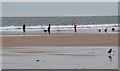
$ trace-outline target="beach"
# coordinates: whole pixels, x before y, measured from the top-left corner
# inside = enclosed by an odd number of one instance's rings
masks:
[[[44,35],[40,35],[34,36],[36,35],[29,36],[29,35],[27,36],[22,35],[24,36],[2,36],[2,44],[3,48],[6,47],[11,47],[26,46],[118,46],[118,34],[42,34]]]
[[[72,27],[68,27],[65,29],[64,30],[63,27],[58,29],[60,29],[60,31],[57,31],[57,29],[52,29],[50,34],[47,33],[49,32],[45,32],[41,29],[26,29],[26,32],[24,33],[23,34],[22,29],[14,30],[3,30],[2,33],[2,53],[3,59],[2,57],[3,63],[3,69],[118,69],[118,37],[119,37],[118,27],[114,27],[115,29],[115,31],[111,31],[113,27],[108,27],[107,32],[103,31],[105,30],[105,27],[101,28],[102,27],[90,28],[77,28],[77,32],[74,32],[74,30]],[[109,49],[112,49],[112,53],[111,54],[107,53]],[[101,30],[99,33],[99,29],[101,29]]]
[[[116,33],[99,33],[101,34],[95,33],[65,33],[56,34],[54,33],[49,34],[45,33],[47,34],[31,35],[3,35],[2,38],[2,48],[3,54],[2,52],[3,58],[3,69],[118,69],[118,34]],[[113,49],[113,50],[112,54],[108,54],[107,52],[109,49]]]
[[[118,47],[116,46],[48,46],[50,47],[44,46],[40,46],[42,47],[37,46],[31,47],[33,46],[29,46],[27,47],[18,47],[6,48],[4,49],[3,47],[3,69],[118,69]],[[112,54],[108,54],[107,51],[111,48],[112,48],[114,52]]]

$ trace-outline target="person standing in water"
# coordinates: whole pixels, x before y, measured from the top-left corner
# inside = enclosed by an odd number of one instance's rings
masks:
[[[26,30],[26,25],[24,23],[23,26],[23,33],[26,32],[25,28]]]
[[[74,32],[78,31],[76,30],[77,24],[77,22],[75,20],[73,24],[74,24],[74,27],[75,31]]]
[[[50,34],[51,25],[49,23],[48,28],[48,33]]]

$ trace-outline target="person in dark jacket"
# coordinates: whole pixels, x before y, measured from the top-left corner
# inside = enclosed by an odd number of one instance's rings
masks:
[[[23,26],[23,33],[26,32],[25,28],[26,30],[26,25],[24,23]]]
[[[51,25],[49,23],[48,28],[48,33],[50,34]]]

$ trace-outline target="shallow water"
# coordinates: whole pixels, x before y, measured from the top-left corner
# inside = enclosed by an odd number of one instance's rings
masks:
[[[66,30],[62,29],[64,30],[51,29],[51,34],[76,34],[74,33],[78,34],[89,34],[87,33],[92,34],[116,34],[120,33],[120,32],[116,31],[120,28],[116,27],[108,27],[107,32],[105,32],[106,27],[101,28],[97,27],[99,28],[91,28],[87,29],[85,28],[81,29],[83,28],[79,28],[78,27],[77,32],[74,32],[74,28]],[[31,30],[26,30],[26,33],[23,33],[22,29],[17,29],[19,30],[10,31],[12,30],[5,30],[7,31],[2,30],[2,35],[11,35],[9,36],[14,35],[41,35],[48,34],[48,32],[44,32],[43,28],[42,30],[36,29],[33,30],[29,29]],[[112,28],[115,28],[115,31],[112,31]],[[101,30],[100,32],[98,31]]]
[[[31,47],[17,47],[9,48],[11,47],[5,48],[3,48],[3,69],[118,69],[118,47],[116,46],[61,46],[57,46],[51,47],[53,46],[47,47],[48,46],[40,47],[33,47],[29,46]],[[108,54],[107,52],[111,47],[113,50],[112,54]],[[40,61],[35,61],[38,60]]]

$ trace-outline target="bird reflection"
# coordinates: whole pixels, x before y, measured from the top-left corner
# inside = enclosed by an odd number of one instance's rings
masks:
[[[112,56],[110,54],[108,57],[110,60],[111,62],[112,60]]]

